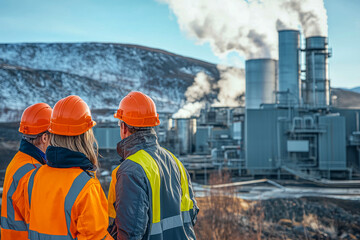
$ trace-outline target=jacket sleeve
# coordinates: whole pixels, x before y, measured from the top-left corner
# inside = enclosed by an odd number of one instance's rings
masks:
[[[19,181],[16,190],[12,196],[13,207],[14,207],[15,220],[21,220],[27,223],[29,223],[29,206],[28,195],[27,191],[28,181],[31,174],[35,169],[33,169],[24,175]]]
[[[108,195],[108,208],[109,220],[109,224],[108,231],[113,238],[116,238],[117,234],[117,230],[115,222],[116,215],[115,206],[116,200],[116,196],[115,187],[117,179],[116,178],[116,174],[118,170],[119,166],[112,171],[112,176],[109,188]]]
[[[128,239],[142,239],[146,232],[148,227],[150,217],[149,210],[149,201],[147,179],[144,171],[139,165],[129,160],[122,163],[117,173],[116,192],[116,217],[115,221],[117,226],[117,240]]]
[[[108,211],[107,200],[105,195],[102,189],[100,184],[97,179],[90,179],[81,192],[76,200],[72,209],[71,217],[72,221],[72,225],[75,225],[77,239],[81,240],[84,239],[105,239],[103,238],[110,239],[107,231],[108,223]]]
[[[116,174],[118,170],[119,166],[113,170],[111,177],[112,177],[111,180],[108,193],[108,210],[109,218],[115,219],[116,215],[116,213],[114,205],[116,201],[115,184],[116,186]]]
[[[197,215],[199,211],[199,208],[196,201],[192,185],[190,176],[187,170],[185,170],[187,175],[189,187],[189,193],[190,197],[193,202],[193,208],[194,209],[190,210],[190,213],[192,220],[193,227],[195,224],[197,219]]]

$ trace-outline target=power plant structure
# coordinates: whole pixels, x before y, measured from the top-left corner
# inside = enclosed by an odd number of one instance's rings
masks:
[[[275,65],[271,71],[264,67],[264,59],[247,60],[246,66],[252,65],[250,69],[246,68],[246,90],[256,94],[246,95],[246,102],[257,104],[246,104],[245,119],[245,151],[246,169],[254,175],[259,174],[265,175],[290,173],[330,179],[335,178],[352,178],[354,169],[359,170],[360,157],[358,137],[359,110],[341,109],[332,108],[330,102],[330,82],[328,72],[328,59],[331,55],[328,46],[326,37],[318,36],[306,38],[306,49],[300,49],[300,32],[293,30],[279,31],[279,57],[278,64],[279,74],[277,79]],[[259,77],[254,79],[253,71],[259,72],[259,76],[265,75],[264,72],[275,72],[271,76],[267,76],[259,82],[265,84],[271,82],[271,87],[257,86],[251,82],[259,81]],[[302,51],[306,57],[305,79],[301,79],[301,73],[300,57]],[[261,102],[253,96],[269,96],[273,97],[263,98]],[[349,139],[357,139],[355,142]]]
[[[344,109],[331,107],[330,82],[328,70],[328,59],[331,55],[331,50],[328,46],[328,38],[323,36],[313,36],[305,39],[306,44],[305,48],[301,48],[300,39],[300,32],[296,30],[283,30],[278,32],[279,40],[279,59],[250,59],[245,62],[246,82],[245,107],[212,107],[208,105],[200,111],[200,116],[186,119],[173,119],[171,113],[160,113],[161,125],[157,128],[158,140],[161,145],[178,155],[193,177],[200,172],[206,176],[211,170],[217,171],[223,169],[227,169],[240,176],[271,176],[279,178],[294,176],[311,179],[345,179],[360,178],[360,109]],[[97,128],[94,133],[100,138],[107,137],[115,138],[105,129]],[[117,147],[108,145],[117,141],[100,141],[109,146],[99,146],[105,148],[112,148]]]

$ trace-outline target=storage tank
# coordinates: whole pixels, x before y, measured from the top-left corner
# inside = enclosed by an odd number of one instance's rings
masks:
[[[306,81],[304,99],[305,103],[312,107],[317,107],[322,108],[328,106],[330,101],[329,85],[328,70],[328,59],[329,55],[328,48],[328,41],[327,37],[317,36],[306,38]]]
[[[174,119],[176,124],[177,135],[179,140],[180,148],[180,154],[182,155],[191,154],[193,151],[194,138],[196,130],[196,119],[194,118],[177,118],[179,119]]]
[[[277,60],[271,59],[252,59],[246,61],[246,108],[256,109],[260,107],[261,104],[274,104],[276,99],[276,94],[277,88],[276,84],[277,80]]]
[[[290,104],[293,105],[300,105],[301,87],[300,75],[299,60],[300,40],[300,35],[299,31],[295,30],[283,30],[278,32],[279,42],[279,73],[278,92],[279,90],[278,98],[280,105],[286,105]]]

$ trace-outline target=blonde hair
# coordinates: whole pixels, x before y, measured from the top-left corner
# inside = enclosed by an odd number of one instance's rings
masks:
[[[80,135],[74,136],[67,136],[52,134],[51,135],[50,145],[58,147],[61,147],[66,148],[70,150],[83,153],[97,168],[98,166],[98,144],[94,135],[92,129],[90,129],[84,133]]]

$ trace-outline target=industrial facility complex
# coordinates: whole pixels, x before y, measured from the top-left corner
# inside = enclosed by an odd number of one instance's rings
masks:
[[[209,172],[227,169],[239,176],[263,176],[281,178],[295,176],[307,179],[348,179],[359,178],[360,174],[360,109],[344,109],[332,107],[331,103],[333,100],[330,91],[330,81],[328,71],[328,59],[331,55],[327,37],[319,36],[307,37],[305,46],[301,48],[300,39],[300,32],[296,30],[283,30],[278,32],[279,40],[279,59],[251,59],[246,61],[246,83],[245,106],[232,108],[226,107],[212,107],[208,105],[200,111],[200,116],[187,119],[173,119],[171,113],[160,113],[161,124],[157,129],[159,143],[166,148],[178,155],[195,179],[198,173],[206,177]],[[106,125],[95,128],[95,133],[101,149],[115,149],[119,138],[119,127]]]

